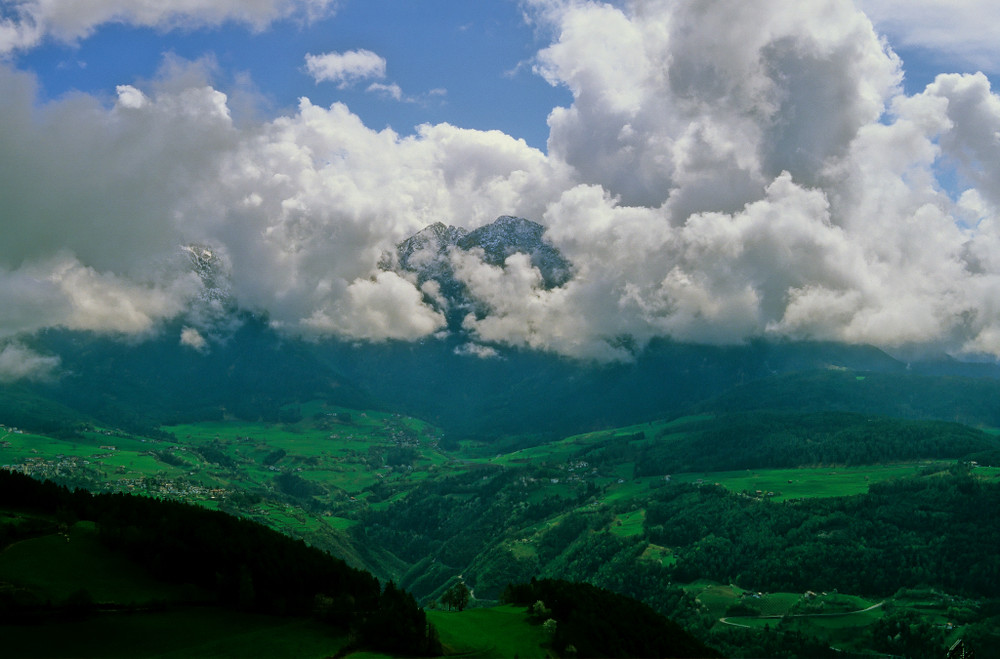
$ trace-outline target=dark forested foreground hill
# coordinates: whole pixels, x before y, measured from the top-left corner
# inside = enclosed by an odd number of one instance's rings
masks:
[[[0,604],[5,622],[37,624],[109,612],[212,605],[249,614],[315,619],[348,637],[338,645],[347,649],[363,648],[423,656],[440,654],[440,644],[412,596],[389,583],[383,588],[371,574],[351,568],[332,556],[252,522],[188,505],[128,495],[93,495],[80,489],[73,492],[49,482],[42,483],[21,475],[0,470],[0,506],[9,512],[0,526],[0,543],[5,548],[18,541],[58,532],[70,543],[69,527],[79,520],[95,522],[99,543],[115,555],[122,566],[139,565],[155,582],[189,586],[189,590],[150,601],[140,589],[124,601],[99,601],[82,586],[63,599],[53,599],[47,589],[35,590],[25,584],[44,582],[45,566],[34,566],[38,573],[34,582],[29,574],[13,575],[11,581],[0,582]],[[118,655],[115,639],[108,639],[108,651]],[[45,655],[44,640],[36,640],[34,649]],[[16,511],[39,514],[21,518]],[[49,529],[47,517],[56,523]]]

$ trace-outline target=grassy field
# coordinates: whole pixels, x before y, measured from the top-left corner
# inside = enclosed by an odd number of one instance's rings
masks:
[[[532,625],[528,620],[525,607],[504,606],[471,609],[460,612],[453,611],[431,610],[427,612],[428,619],[437,629],[447,655],[459,655],[481,659],[507,659],[517,656],[527,658],[547,655],[544,647],[546,636],[540,625]]]
[[[882,481],[919,475],[922,470],[933,467],[946,468],[949,463],[938,462],[913,463],[848,467],[813,467],[790,469],[763,469],[751,471],[711,472],[676,474],[671,476],[672,482],[687,483],[700,482],[718,484],[733,492],[764,496],[770,495],[776,501],[808,498],[848,496],[867,492],[870,484]]]
[[[607,430],[571,436],[557,441],[518,450],[491,458],[491,463],[512,466],[517,464],[562,463],[569,461],[586,449],[606,443],[611,440],[643,443],[653,441],[670,441],[671,437],[679,437],[686,433],[685,426],[712,418],[709,416],[690,416],[668,421],[655,421]]]
[[[855,596],[833,593],[808,594],[788,593],[753,593],[731,585],[722,585],[711,582],[696,582],[685,587],[707,611],[709,615],[718,619],[718,626],[726,625],[758,630],[773,629],[780,625],[820,639],[841,650],[863,651],[867,649],[857,646],[858,639],[864,638],[863,629],[872,624],[883,615],[881,602],[868,600]],[[727,615],[727,610],[737,604],[758,611],[756,615]]]
[[[648,544],[641,555],[641,560],[648,560],[657,562],[663,566],[668,567],[676,563],[677,559],[669,548],[653,544]]]
[[[617,516],[610,529],[613,534],[624,537],[629,537],[643,534],[643,525],[645,518],[645,511],[642,509],[621,514]]]
[[[720,624],[763,630],[781,625],[809,636],[822,639],[836,649],[843,651],[856,651],[864,653],[869,649],[858,641],[865,638],[864,629],[873,624],[883,616],[882,603],[869,601],[858,597],[833,594],[823,594],[809,599],[807,611],[800,610],[805,600],[797,594],[777,593],[763,596],[753,602],[761,611],[761,616],[731,616],[720,619]]]

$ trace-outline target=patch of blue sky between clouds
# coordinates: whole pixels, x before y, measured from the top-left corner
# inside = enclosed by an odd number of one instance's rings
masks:
[[[541,45],[515,2],[470,3],[464,0],[435,0],[419,3],[370,0],[343,3],[335,15],[309,24],[294,20],[279,21],[258,33],[239,23],[227,23],[217,27],[165,30],[111,23],[99,26],[93,34],[72,45],[52,40],[13,55],[14,64],[39,76],[41,99],[54,99],[74,90],[113,99],[116,86],[153,80],[167,57],[212,62],[213,84],[224,91],[238,80],[252,83],[273,115],[289,111],[303,95],[321,107],[342,101],[372,129],[390,128],[403,135],[412,134],[417,125],[444,123],[481,130],[500,130],[544,151],[548,135],[547,116],[553,107],[570,105],[572,99],[567,89],[554,87],[533,73],[529,62]],[[359,50],[372,51],[387,62],[384,78],[345,85],[317,82],[307,69],[305,56]]]

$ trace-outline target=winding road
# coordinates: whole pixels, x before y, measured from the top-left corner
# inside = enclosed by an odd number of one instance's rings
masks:
[[[836,617],[852,615],[867,612],[884,606],[885,600],[860,610],[844,612],[827,613],[783,614],[752,616],[731,616],[737,619],[752,619],[756,620],[771,619],[794,618]],[[729,617],[724,617],[719,619],[721,623],[733,626],[745,628],[754,628],[753,626],[741,624],[730,621]]]

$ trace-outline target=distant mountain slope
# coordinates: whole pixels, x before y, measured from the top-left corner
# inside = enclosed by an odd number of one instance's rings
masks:
[[[760,342],[730,346],[685,344],[662,340],[652,341],[631,363],[601,364],[570,360],[547,353],[525,350],[499,349],[496,358],[484,359],[462,354],[460,337],[414,343],[389,343],[359,347],[330,341],[317,345],[317,353],[326,365],[336,368],[384,404],[433,421],[451,433],[493,437],[517,433],[537,433],[554,436],[680,414],[704,400],[714,398],[735,387],[789,372],[840,369],[905,374],[906,366],[873,347],[823,343],[776,343]]]
[[[153,432],[158,425],[228,415],[248,419],[278,420],[284,406],[314,398],[349,407],[396,410],[434,422],[451,437],[473,436],[485,439],[528,433],[552,437],[697,411],[775,409],[797,411],[841,410],[908,418],[929,418],[1000,427],[1000,380],[989,377],[920,375],[922,363],[905,364],[872,347],[814,342],[755,342],[728,346],[685,344],[655,339],[629,363],[603,364],[566,359],[550,353],[496,346],[490,358],[477,357],[462,349],[467,341],[458,334],[416,342],[361,343],[333,340],[310,342],[284,336],[268,326],[266,319],[243,313],[233,334],[201,351],[179,344],[180,324],[165,327],[159,335],[136,344],[82,332],[48,330],[31,340],[34,350],[60,356],[63,373],[56,381],[0,386],[0,423],[51,431],[89,420],[135,432]],[[992,374],[988,365],[948,363],[953,373]]]
[[[835,410],[913,419],[937,419],[977,426],[1000,427],[1000,380],[988,377],[918,375],[911,372],[877,372],[861,370],[826,370],[783,373],[739,386],[716,397],[706,399],[694,407],[695,411],[728,411],[777,410],[797,412],[811,412]],[[970,365],[970,370],[975,373],[976,365]]]
[[[26,429],[59,437],[71,436],[83,425],[93,420],[74,408],[54,400],[23,384],[10,384],[5,386],[0,386],[0,424],[10,427]]]
[[[33,343],[41,352],[59,354],[64,374],[56,381],[20,386],[25,390],[57,402],[105,424],[136,432],[149,432],[160,425],[185,420],[220,418],[224,415],[277,420],[283,405],[316,397],[355,407],[370,407],[374,401],[333,367],[319,368],[307,342],[284,339],[268,326],[265,319],[242,313],[238,326],[228,338],[201,352],[180,344],[181,324],[164,327],[159,334],[137,343],[126,343],[117,338],[81,332],[51,330],[36,337]]]

